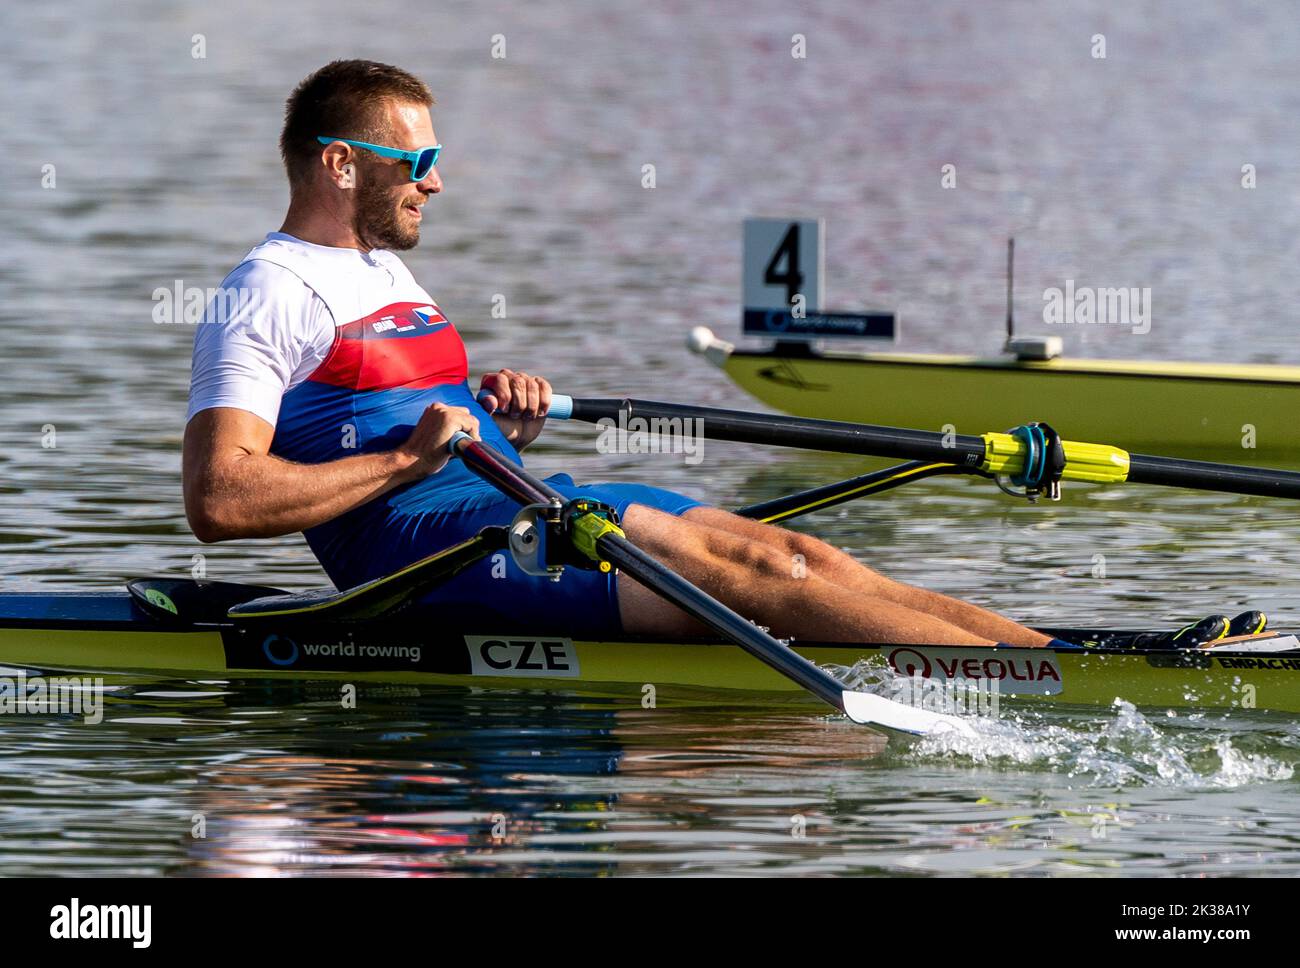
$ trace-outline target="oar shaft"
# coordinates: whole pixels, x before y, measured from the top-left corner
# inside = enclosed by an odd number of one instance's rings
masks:
[[[1127,478],[1128,482],[1199,489],[1267,497],[1300,498],[1300,474],[1295,472],[1163,457],[1131,454]]]
[[[612,420],[629,430],[680,432],[686,427],[706,438],[956,465],[961,470],[1011,475],[1023,469],[1024,443],[1008,434],[992,433],[979,436],[933,432],[628,399],[574,399],[557,395],[550,415],[592,422]],[[1065,441],[1064,479],[1106,483],[1130,482],[1259,496],[1300,499],[1300,472],[1134,454],[1109,446]],[[638,418],[647,422],[644,428],[634,421]],[[694,418],[694,425],[681,423]]]
[[[485,443],[475,440],[462,432],[453,437],[451,444],[452,452],[459,455],[472,470],[522,505],[541,504],[557,501],[563,503],[566,497],[544,481],[536,477]]]
[[[604,419],[619,421],[630,429],[639,429],[629,423],[636,419],[648,421],[697,421],[694,425],[703,437],[752,443],[892,458],[931,461],[977,467],[984,460],[985,444],[981,437],[858,424],[627,399],[572,399],[571,418],[594,423]]]

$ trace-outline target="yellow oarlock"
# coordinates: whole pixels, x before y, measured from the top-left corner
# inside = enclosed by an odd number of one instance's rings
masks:
[[[1066,456],[1062,479],[1099,483],[1121,483],[1127,480],[1130,464],[1128,452],[1114,446],[1081,442],[1061,441]],[[985,446],[985,458],[980,469],[994,474],[1011,476],[1023,472],[1026,448],[1023,441],[1008,434],[998,433],[987,433],[982,436]]]
[[[626,537],[621,528],[603,516],[592,512],[578,514],[571,522],[571,540],[574,547],[581,553],[598,562],[600,571],[609,572],[612,565],[600,558],[597,549],[598,540],[608,534],[614,534],[620,537]]]

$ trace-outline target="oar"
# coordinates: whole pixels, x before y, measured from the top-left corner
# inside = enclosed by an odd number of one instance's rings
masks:
[[[654,432],[655,421],[662,421],[679,433],[683,426],[692,426],[707,438],[954,465],[965,472],[1013,476],[1023,472],[1028,445],[1022,438],[1004,433],[987,433],[980,436],[951,434],[629,399],[578,399],[556,394],[547,416],[596,423],[607,420],[631,430],[643,429],[629,422],[644,421],[646,432]],[[1065,463],[1061,479],[1103,483],[1138,483],[1272,497],[1300,498],[1300,472],[1134,454],[1109,445],[1062,441]]]
[[[579,512],[568,533],[574,549],[595,561],[607,562],[635,580],[857,722],[920,736],[952,728],[972,735],[971,725],[956,717],[909,706],[872,694],[846,689],[838,680],[694,585],[635,545],[615,524],[595,514]],[[459,432],[448,445],[473,471],[520,504],[562,507],[567,498],[486,444]]]

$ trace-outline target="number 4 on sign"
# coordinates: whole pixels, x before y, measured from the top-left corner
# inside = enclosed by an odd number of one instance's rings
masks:
[[[796,222],[790,224],[785,235],[775,250],[764,271],[764,282],[769,285],[784,286],[786,295],[785,304],[793,307],[801,292],[804,280],[799,254],[800,248],[800,223]]]

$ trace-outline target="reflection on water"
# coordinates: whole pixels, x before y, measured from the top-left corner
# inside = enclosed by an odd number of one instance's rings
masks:
[[[0,808],[0,875],[102,871],[209,875],[542,873],[554,874],[730,872],[991,873],[1005,870],[1190,873],[1279,871],[1294,835],[1286,799],[1300,738],[1289,723],[1261,718],[1251,727],[1183,718],[1172,724],[1136,713],[1018,711],[996,723],[984,723],[978,747],[932,741],[891,743],[840,718],[729,705],[643,710],[636,700],[521,692],[360,684],[355,708],[344,708],[338,683],[166,682],[115,679],[104,725],[93,727],[51,717],[20,717],[6,725],[9,769]]]

